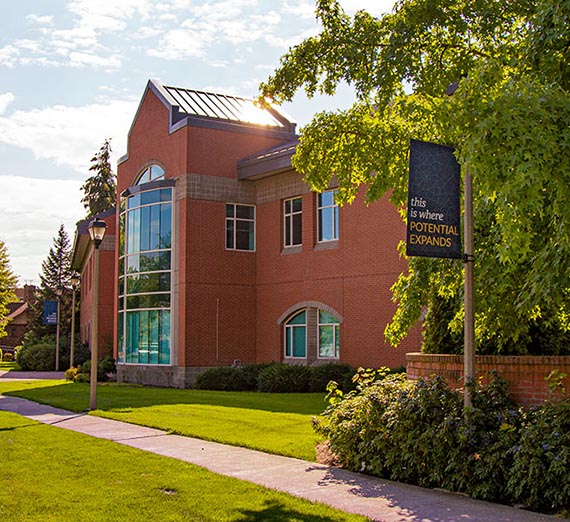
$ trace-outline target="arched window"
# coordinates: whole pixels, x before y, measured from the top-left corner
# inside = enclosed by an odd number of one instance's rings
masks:
[[[318,337],[318,358],[339,358],[340,344],[340,322],[333,315],[323,310],[319,310]]]
[[[302,310],[291,317],[284,325],[285,331],[285,357],[298,358],[306,358],[306,341],[307,315],[305,310]]]
[[[165,171],[159,166],[154,164],[145,168],[140,174],[135,184],[138,185],[162,179],[164,179]]]

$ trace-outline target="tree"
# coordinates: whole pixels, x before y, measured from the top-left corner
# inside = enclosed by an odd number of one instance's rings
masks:
[[[42,271],[39,276],[41,283],[38,293],[38,299],[30,305],[30,317],[28,331],[25,338],[37,340],[56,331],[55,327],[43,324],[43,301],[48,300],[58,300],[57,292],[61,289],[60,304],[60,327],[62,332],[68,332],[71,315],[71,299],[70,295],[72,269],[71,264],[71,244],[63,223],[59,228],[57,235],[53,240],[53,244],[46,259],[42,263]]]
[[[406,202],[409,140],[413,138],[455,146],[459,164],[471,170],[474,182],[476,309],[476,335],[484,343],[493,342],[499,351],[524,350],[534,322],[562,331],[569,331],[570,231],[570,199],[566,194],[570,181],[570,0],[448,0],[400,0],[392,13],[376,19],[363,10],[347,17],[336,0],[318,0],[316,14],[323,27],[319,35],[307,39],[285,54],[273,76],[260,86],[261,98],[287,102],[303,87],[308,95],[334,93],[340,82],[353,85],[356,101],[347,111],[317,114],[302,131],[293,163],[315,190],[323,190],[334,174],[339,182],[339,203],[350,203],[362,187],[369,203],[385,195],[403,211]],[[430,303],[430,296],[461,303],[463,272],[462,262],[411,257],[408,273],[402,274],[392,289],[399,308],[385,334],[392,344],[397,344],[419,317],[423,307]],[[448,327],[456,332],[462,330],[462,308],[457,309]],[[444,94],[453,81],[459,86],[453,97]]]
[[[7,317],[10,311],[8,305],[13,302],[17,301],[15,290],[17,282],[17,278],[12,271],[10,264],[9,255],[5,243],[0,240],[0,338],[7,335],[6,328],[8,321]]]
[[[88,217],[93,217],[102,212],[115,206],[116,196],[116,177],[112,170],[110,163],[110,155],[111,151],[110,140],[106,139],[100,149],[91,160],[92,165],[89,170],[95,173],[86,180],[82,187],[84,196],[81,200],[88,212]]]

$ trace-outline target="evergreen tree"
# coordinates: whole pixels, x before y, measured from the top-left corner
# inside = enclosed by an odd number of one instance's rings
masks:
[[[104,143],[100,149],[91,160],[92,165],[89,170],[95,173],[86,180],[82,187],[84,196],[81,200],[88,212],[88,217],[93,217],[102,212],[114,207],[116,198],[116,177],[112,170],[110,162],[110,155],[111,151],[110,140],[106,139]]]
[[[39,339],[46,335],[55,333],[55,325],[43,325],[43,303],[47,300],[57,300],[57,290],[61,289],[60,304],[60,326],[61,332],[67,333],[70,327],[71,307],[71,244],[63,223],[59,229],[57,235],[54,239],[47,258],[42,263],[42,272],[39,276],[41,283],[36,301],[30,304],[29,313],[29,325],[26,339]]]
[[[17,301],[15,290],[17,282],[17,278],[11,270],[8,252],[4,242],[0,240],[0,338],[6,335],[7,316],[9,313],[8,305],[13,302]]]

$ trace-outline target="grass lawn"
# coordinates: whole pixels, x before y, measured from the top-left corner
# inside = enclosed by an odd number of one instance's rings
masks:
[[[98,410],[94,414],[104,417],[160,429],[179,434],[312,461],[316,458],[315,447],[319,440],[311,426],[311,418],[321,413],[326,406],[323,394],[274,394],[251,392],[223,392],[146,387],[112,384],[104,384],[97,387]],[[88,407],[89,385],[85,383],[73,383],[62,381],[18,381],[0,381],[0,393],[14,395],[76,412],[85,411]]]
[[[340,521],[363,522],[367,519],[342,512],[245,482],[215,474],[193,465],[32,421],[15,414],[0,411],[0,520],[21,521],[123,521],[181,521],[288,522],[292,521],[315,522]]]
[[[0,361],[0,371],[15,371],[20,370],[20,369],[19,365],[15,362]]]

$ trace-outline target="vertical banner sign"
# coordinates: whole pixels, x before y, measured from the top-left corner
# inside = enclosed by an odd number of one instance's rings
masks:
[[[410,162],[408,192],[407,231],[407,255],[442,258],[463,258],[460,232],[460,167],[453,154],[453,148],[411,139],[410,148]]]
[[[43,304],[43,325],[57,325],[57,301],[50,301],[46,300]]]

